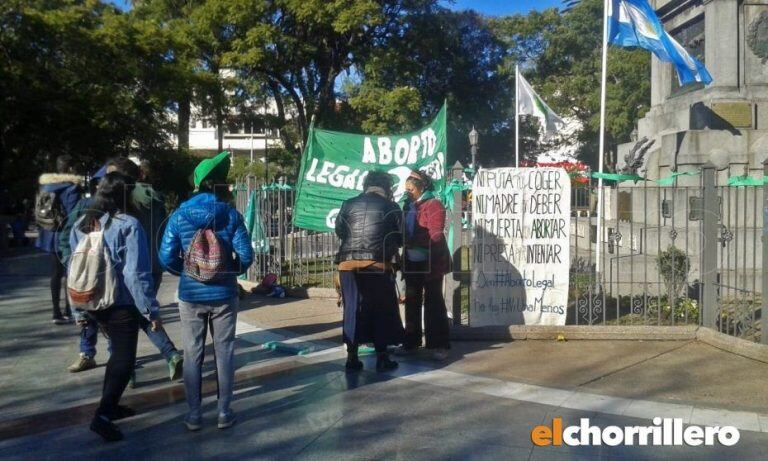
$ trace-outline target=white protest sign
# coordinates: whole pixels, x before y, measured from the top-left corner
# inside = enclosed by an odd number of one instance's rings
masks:
[[[472,197],[473,218],[472,271],[470,322],[472,326],[521,324],[530,325],[565,325],[569,284],[570,249],[569,244],[571,191],[570,178],[563,168],[495,168],[479,170],[473,182]]]

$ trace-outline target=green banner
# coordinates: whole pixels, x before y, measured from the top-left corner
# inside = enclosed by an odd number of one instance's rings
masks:
[[[386,171],[395,177],[394,200],[399,202],[404,193],[405,181],[412,169],[417,169],[426,173],[434,179],[435,195],[439,196],[444,186],[447,144],[446,127],[446,109],[445,104],[433,121],[426,127],[408,134],[379,136],[373,135],[362,135],[322,130],[311,127],[298,181],[293,222],[296,227],[318,231],[327,231],[334,228],[335,219],[342,202],[361,193],[363,181],[368,172],[375,169]]]

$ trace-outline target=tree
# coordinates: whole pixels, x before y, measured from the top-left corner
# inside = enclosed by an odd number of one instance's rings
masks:
[[[580,146],[580,158],[597,169],[598,154],[603,1],[598,0],[565,1],[567,9],[561,12],[554,9],[492,20],[491,24],[496,34],[509,47],[505,66],[510,85],[514,85],[514,66],[517,62],[539,94],[561,116],[574,117],[582,123],[583,129],[575,135]],[[606,142],[607,158],[615,158],[616,145],[629,141],[637,119],[643,116],[650,106],[650,57],[646,51],[612,47],[609,50],[606,113]],[[542,147],[529,145],[525,148],[536,150]],[[612,170],[615,162],[610,162],[607,167]]]
[[[359,68],[363,81],[363,87],[384,89],[390,92],[400,91],[404,88],[413,88],[419,93],[421,101],[421,120],[412,119],[401,128],[415,129],[433,116],[446,100],[448,104],[448,128],[449,163],[458,160],[469,161],[468,133],[474,125],[481,134],[480,161],[486,165],[496,161],[502,163],[510,158],[512,92],[500,72],[505,52],[504,46],[494,35],[485,18],[472,11],[456,12],[441,8],[434,8],[419,14],[413,14],[403,26],[400,33],[392,38],[386,47],[376,47]]]
[[[351,93],[349,103],[360,122],[360,127],[363,132],[373,134],[403,133],[414,129],[420,125],[422,120],[421,113],[422,107],[421,94],[416,88],[407,86],[394,88],[390,90],[377,86],[372,82],[367,81],[362,84],[350,89]]]
[[[309,125],[313,118],[317,126],[330,126],[337,114],[336,81],[341,72],[364,60],[375,48],[385,46],[392,36],[397,34],[413,12],[430,10],[436,4],[436,0],[304,0],[300,2],[292,0],[252,1],[247,8],[233,9],[231,18],[235,35],[231,52],[227,54],[226,62],[249,77],[266,80],[281,120],[285,122],[292,118],[298,129],[298,138],[302,143],[306,138]],[[291,140],[284,139],[286,147],[293,148]]]
[[[152,152],[167,149],[169,124],[162,72],[166,47],[162,31],[133,23],[128,16],[112,6],[96,1],[59,0],[54,2],[43,0],[10,0],[0,5],[0,110],[5,115],[0,122],[0,173],[3,185],[21,195],[30,195],[36,184],[36,175],[52,166],[52,160],[59,154],[71,153],[85,168],[92,168],[109,156],[139,151]]]
[[[580,158],[597,169],[598,152],[603,3],[599,0],[583,0],[561,15],[560,23],[543,35],[548,45],[536,61],[536,74],[540,77],[534,80],[539,83],[540,93],[554,109],[564,115],[575,116],[583,125],[583,131],[577,136],[582,145]],[[650,57],[647,51],[610,47],[608,61],[606,113],[606,150],[614,160],[617,144],[628,141],[637,119],[643,116],[650,106]],[[616,164],[608,164],[608,169],[614,169]]]

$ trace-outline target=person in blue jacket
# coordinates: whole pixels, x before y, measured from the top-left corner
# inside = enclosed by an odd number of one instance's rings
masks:
[[[56,158],[56,173],[50,173],[42,174],[39,179],[40,191],[45,192],[55,192],[62,216],[68,216],[73,210],[83,194],[83,178],[75,173],[72,157],[68,155],[63,155]],[[53,323],[60,325],[70,323],[72,315],[68,298],[65,293],[64,298],[65,310],[62,314],[60,301],[62,286],[62,280],[66,280],[65,268],[59,246],[59,229],[50,230],[40,227],[36,247],[51,255],[51,276],[50,285],[53,313]]]
[[[118,403],[128,383],[135,364],[140,317],[144,317],[155,331],[160,330],[162,326],[151,269],[151,258],[145,233],[139,221],[125,212],[129,209],[128,199],[133,189],[132,179],[115,171],[107,174],[100,182],[96,195],[88,209],[73,227],[70,237],[71,248],[77,249],[78,243],[93,231],[101,229],[105,246],[108,250],[110,262],[115,269],[117,284],[114,304],[105,309],[89,312],[110,338],[112,351],[106,366],[101,400],[89,428],[107,441],[116,441],[123,439],[123,434],[113,421],[134,415],[135,411]]]
[[[230,405],[233,397],[235,332],[238,306],[237,276],[246,272],[253,259],[253,251],[242,215],[229,204],[230,195],[226,180],[230,164],[229,154],[225,151],[214,158],[202,161],[194,171],[194,182],[197,193],[178,208],[169,218],[163,237],[159,254],[160,263],[171,273],[180,274],[178,293],[184,355],[183,375],[189,412],[184,421],[190,431],[202,429],[201,392],[201,377],[207,329],[210,324],[214,345],[218,384],[218,429],[224,429],[234,425],[235,417]],[[225,260],[229,268],[212,281],[200,282],[184,271],[184,257],[197,231],[206,228],[212,229],[225,250]]]

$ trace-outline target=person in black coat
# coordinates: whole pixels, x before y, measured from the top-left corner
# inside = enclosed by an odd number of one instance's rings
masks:
[[[350,370],[360,370],[364,366],[358,357],[358,346],[362,343],[373,343],[377,354],[376,370],[381,371],[394,370],[398,365],[388,357],[387,346],[401,344],[404,337],[404,330],[399,311],[392,262],[403,242],[402,229],[402,211],[391,198],[392,178],[386,172],[372,171],[366,176],[363,185],[363,193],[343,203],[335,222],[335,232],[342,241],[335,260],[338,265],[344,311],[343,334],[348,353],[346,368]]]

